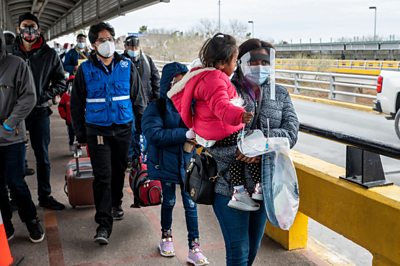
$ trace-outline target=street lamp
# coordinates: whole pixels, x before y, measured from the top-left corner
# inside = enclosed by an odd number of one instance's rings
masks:
[[[251,37],[254,38],[255,38],[254,33],[254,21],[251,20],[247,22],[250,24],[252,24],[252,33]]]
[[[219,0],[218,3],[219,8],[218,9],[218,29],[220,33],[221,31],[221,1]]]
[[[376,27],[377,11],[377,7],[373,6],[370,6],[369,9],[373,9],[375,10],[374,23],[374,41],[376,41]]]

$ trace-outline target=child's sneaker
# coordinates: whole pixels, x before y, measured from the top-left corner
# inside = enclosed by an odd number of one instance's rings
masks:
[[[263,192],[262,187],[260,183],[256,183],[255,189],[253,193],[252,194],[252,199],[260,201],[263,201]]]
[[[166,257],[171,257],[175,256],[174,248],[173,243],[172,236],[168,236],[170,237],[162,238],[159,245],[160,255]]]
[[[187,260],[187,262],[192,264],[196,266],[207,265],[209,264],[209,262],[202,252],[198,243],[195,243],[192,248],[193,249],[189,249]]]
[[[260,206],[258,203],[251,199],[251,198],[247,192],[247,191],[243,189],[242,191],[237,190],[235,189],[231,199],[228,203],[229,207],[244,211],[255,211],[259,210]]]

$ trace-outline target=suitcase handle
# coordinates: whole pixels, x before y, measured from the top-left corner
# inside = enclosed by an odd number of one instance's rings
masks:
[[[80,147],[79,143],[75,142],[74,145],[74,156],[76,163],[76,176],[79,177],[80,175],[79,162],[79,158],[81,153],[78,152],[81,151],[81,145]]]

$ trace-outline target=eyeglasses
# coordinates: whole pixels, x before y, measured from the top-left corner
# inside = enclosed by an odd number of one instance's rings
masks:
[[[108,37],[110,38],[99,38],[95,41],[101,43],[104,43],[108,41],[113,42],[114,40],[114,38],[112,37]]]

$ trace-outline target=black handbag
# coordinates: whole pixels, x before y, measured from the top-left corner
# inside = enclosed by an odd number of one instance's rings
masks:
[[[199,154],[195,154],[191,159],[190,163],[187,168],[186,173],[185,187],[185,191],[188,192],[193,201],[198,204],[212,205],[214,200],[214,190],[215,182],[219,175],[217,168],[217,164],[214,158],[206,151],[204,151]]]

